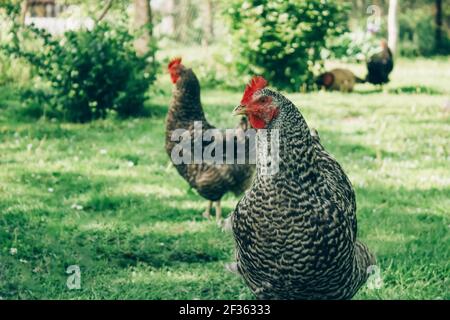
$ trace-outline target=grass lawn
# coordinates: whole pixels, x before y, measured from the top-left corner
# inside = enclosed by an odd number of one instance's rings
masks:
[[[109,119],[88,124],[71,124],[45,120],[20,120],[21,105],[8,88],[0,88],[0,298],[5,299],[244,299],[253,297],[239,278],[224,271],[223,265],[233,258],[233,241],[231,236],[220,231],[214,222],[204,220],[200,215],[206,203],[177,175],[164,150],[164,121],[170,94],[166,78],[158,81],[165,92],[151,101],[152,117],[121,121]],[[446,59],[399,61],[389,84],[382,92],[364,84],[353,94],[330,93],[294,94],[288,95],[300,108],[310,126],[318,129],[324,145],[344,167],[357,192],[359,237],[377,254],[383,283],[379,290],[362,288],[355,299],[450,299],[450,111],[445,112],[443,107],[450,94],[450,61]],[[232,108],[240,101],[241,92],[203,91],[203,101],[208,119],[217,126],[233,128],[236,120],[230,116]],[[81,269],[81,290],[68,290],[66,268],[71,265],[79,265]],[[228,194],[223,204],[226,215],[232,211],[238,199]]]

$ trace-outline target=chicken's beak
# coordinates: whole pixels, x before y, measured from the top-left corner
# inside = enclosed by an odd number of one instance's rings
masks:
[[[234,109],[232,114],[235,116],[240,115],[245,115],[246,113],[246,107],[243,105],[239,105]]]

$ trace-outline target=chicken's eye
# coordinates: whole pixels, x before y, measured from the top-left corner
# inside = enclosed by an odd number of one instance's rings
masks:
[[[268,97],[267,96],[263,96],[258,100],[262,103],[267,103],[268,101]]]

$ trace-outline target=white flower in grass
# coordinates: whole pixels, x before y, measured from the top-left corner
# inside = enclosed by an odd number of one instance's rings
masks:
[[[77,210],[79,211],[83,210],[83,206],[77,204],[73,204],[71,207],[71,209]]]
[[[106,155],[108,151],[106,149],[102,149],[99,151],[101,153],[99,154]]]
[[[20,262],[26,264],[28,263],[28,261],[24,259],[19,259]]]
[[[130,167],[130,168],[135,166],[134,162],[130,161],[127,162],[128,167]]]
[[[54,191],[54,189],[52,188],[48,188],[48,192],[51,193],[55,192]]]
[[[16,255],[18,251],[17,248],[10,248],[10,254],[12,255]]]
[[[38,266],[34,268],[33,268],[32,272],[34,273],[38,273],[42,271],[40,267]]]

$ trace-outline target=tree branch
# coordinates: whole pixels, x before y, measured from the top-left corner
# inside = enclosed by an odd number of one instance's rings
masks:
[[[97,18],[96,23],[98,23],[106,16],[108,12],[111,8],[114,0],[109,0],[107,3],[100,16]]]

